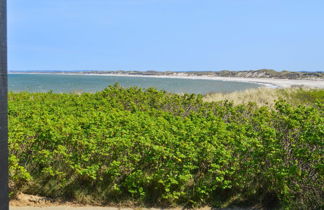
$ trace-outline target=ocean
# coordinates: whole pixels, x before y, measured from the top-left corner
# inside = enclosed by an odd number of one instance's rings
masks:
[[[124,87],[139,86],[137,87],[145,88],[154,87],[160,90],[164,90],[175,93],[188,93],[205,94],[215,92],[220,92],[225,93],[254,88],[262,86],[258,84],[239,82],[233,82],[227,81],[211,80],[180,78],[160,78],[152,77],[112,76],[90,75],[74,75],[52,74],[8,74],[8,85],[9,91],[18,92],[26,91],[31,92],[47,92],[52,91],[58,93],[81,92],[96,92],[102,90],[110,85],[118,83]]]

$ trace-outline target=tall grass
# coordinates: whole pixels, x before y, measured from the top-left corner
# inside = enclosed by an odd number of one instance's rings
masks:
[[[324,89],[313,89],[297,87],[278,89],[269,88],[261,87],[262,88],[251,89],[229,93],[211,93],[204,96],[203,100],[206,102],[214,102],[226,100],[230,101],[237,105],[251,103],[255,103],[259,106],[268,106],[272,107],[275,105],[275,101],[282,99],[297,105],[308,103],[308,104],[312,104],[316,102],[316,100],[320,100],[320,102],[323,102],[324,96]]]

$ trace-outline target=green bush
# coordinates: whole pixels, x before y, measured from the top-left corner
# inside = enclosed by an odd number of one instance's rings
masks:
[[[204,103],[201,95],[188,94],[181,96],[151,89],[143,90],[135,87],[126,89],[116,85],[95,94],[9,93],[10,188],[13,196],[18,192],[37,194],[54,198],[69,199],[84,203],[119,203],[131,201],[139,205],[147,205],[170,206],[174,205],[193,206],[207,205],[221,207],[241,202],[249,204],[260,203],[266,206],[276,205],[285,208],[323,208],[323,146],[324,128],[322,103],[315,106],[294,106],[282,101],[277,102],[275,110],[265,107],[258,108],[255,104],[235,106],[227,101],[215,103]]]

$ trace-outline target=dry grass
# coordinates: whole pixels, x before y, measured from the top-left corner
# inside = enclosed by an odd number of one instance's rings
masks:
[[[287,100],[289,101],[294,94],[301,90],[301,88],[293,88],[277,89],[261,87],[262,88],[251,89],[229,93],[213,93],[205,95],[203,99],[206,102],[214,102],[223,100],[227,100],[231,101],[235,104],[244,104],[251,103],[249,102],[255,103],[260,106],[274,106],[276,100],[283,99]]]

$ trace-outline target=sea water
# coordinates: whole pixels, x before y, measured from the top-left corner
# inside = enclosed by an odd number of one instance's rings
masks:
[[[8,74],[8,85],[9,91],[18,92],[24,91],[35,92],[45,92],[52,91],[57,93],[80,92],[96,92],[102,90],[110,85],[118,83],[124,87],[128,87],[137,86],[143,88],[153,87],[162,90],[175,93],[196,93],[203,94],[215,92],[220,92],[225,93],[259,87],[261,85],[250,83],[213,80],[178,78],[163,78],[149,77],[127,76],[113,76],[91,75],[76,75],[54,74]]]

